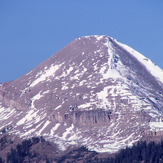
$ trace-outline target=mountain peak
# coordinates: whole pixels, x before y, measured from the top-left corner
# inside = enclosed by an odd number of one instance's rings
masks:
[[[102,41],[103,43],[113,40],[117,41],[115,39],[106,35],[91,35],[89,36],[84,36],[77,38],[74,40],[75,42],[78,41],[86,41],[86,40],[90,42],[92,41],[93,45],[95,42],[97,44]]]
[[[104,38],[108,37],[110,36],[104,35],[91,35],[87,36],[83,36],[75,39],[79,39],[86,38],[88,39],[95,38],[98,40],[100,40]]]
[[[2,128],[12,124],[12,128],[8,133],[15,134],[23,138],[35,136],[43,136],[48,140],[52,141],[58,144],[60,150],[64,150],[73,145],[79,146],[83,145],[90,149],[99,152],[106,152],[113,153],[124,147],[132,144],[145,137],[149,137],[153,138],[150,133],[163,132],[163,127],[158,127],[163,116],[162,112],[163,108],[163,89],[162,70],[157,67],[148,59],[131,48],[121,43],[110,37],[103,35],[96,35],[77,38],[58,52],[42,63],[28,73],[17,79],[8,83],[3,84],[3,88],[0,86],[0,123]]]

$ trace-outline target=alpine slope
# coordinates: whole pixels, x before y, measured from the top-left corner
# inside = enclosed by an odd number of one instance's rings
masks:
[[[152,61],[128,46],[119,42],[113,38],[103,35],[95,35],[78,38],[73,41],[32,70],[26,74],[15,80],[0,84],[0,131],[5,129],[8,134],[17,136],[26,139],[35,136],[42,136],[47,140],[57,143],[59,151],[63,151],[72,146],[84,146],[91,150],[102,153],[105,152],[110,153],[114,153],[127,146],[131,146],[140,140],[146,139],[151,140],[161,139],[163,132],[163,73],[162,69],[155,65]]]

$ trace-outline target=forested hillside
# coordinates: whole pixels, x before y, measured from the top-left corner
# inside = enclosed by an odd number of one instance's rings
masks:
[[[159,143],[151,142],[147,144],[144,140],[144,142],[138,142],[138,144],[130,148],[128,146],[127,148],[122,150],[117,154],[113,157],[108,156],[104,158],[100,156],[97,152],[91,151],[90,151],[84,147],[82,147],[75,149],[60,157],[56,157],[56,155],[49,155],[44,154],[44,156],[36,151],[33,150],[33,146],[38,145],[48,144],[48,146],[52,146],[49,144],[42,138],[33,137],[32,139],[24,140],[21,144],[17,144],[16,148],[11,148],[10,152],[7,155],[5,159],[0,158],[0,163],[5,163],[3,162],[12,163],[36,162],[40,162],[53,163],[51,162],[63,163],[74,162],[74,163],[78,162],[91,163],[140,163],[138,162],[145,163],[163,163],[163,140]],[[1,147],[4,146],[4,139],[1,139],[0,143]],[[2,153],[4,148],[1,148]],[[55,151],[51,151],[52,154]]]

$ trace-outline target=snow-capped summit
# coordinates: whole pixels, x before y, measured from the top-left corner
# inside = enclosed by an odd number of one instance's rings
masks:
[[[75,39],[65,47],[28,73],[17,79],[7,83],[3,83],[0,89],[0,119],[1,129],[7,126],[11,126],[7,133],[17,135],[24,138],[43,135],[46,139],[57,143],[60,150],[64,150],[73,145],[78,146],[85,145],[88,149],[100,152],[106,152],[113,153],[126,146],[129,146],[141,139],[149,138],[153,140],[157,137],[161,137],[163,132],[163,126],[162,122],[163,116],[163,71],[148,59],[128,46],[121,43],[110,37],[104,35],[100,36],[97,35],[93,36],[87,36]]]

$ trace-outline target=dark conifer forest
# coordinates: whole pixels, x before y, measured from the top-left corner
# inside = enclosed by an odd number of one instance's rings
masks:
[[[159,143],[152,142],[148,143],[146,143],[146,141],[136,143],[138,144],[131,147],[132,148],[128,147],[120,151],[120,152],[113,157],[108,156],[108,157],[103,158],[99,157],[99,153],[92,151],[90,151],[84,147],[81,147],[77,149],[75,149],[62,156],[58,158],[49,158],[45,155],[42,159],[40,156],[40,154],[33,151],[31,151],[31,147],[36,144],[40,143],[44,143],[46,141],[42,138],[34,137],[32,138],[27,140],[23,140],[21,144],[17,144],[16,148],[11,148],[7,155],[5,159],[0,158],[0,163],[6,163],[4,162],[11,163],[29,163],[34,161],[35,162],[42,162],[51,163],[55,161],[55,162],[60,163],[74,163],[78,162],[89,163],[163,163],[163,140]],[[2,146],[4,146],[4,139],[0,141],[1,148],[1,152],[3,150]]]

